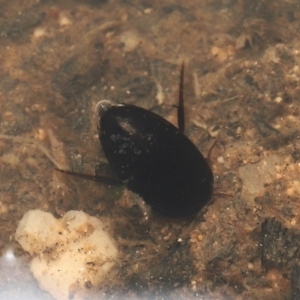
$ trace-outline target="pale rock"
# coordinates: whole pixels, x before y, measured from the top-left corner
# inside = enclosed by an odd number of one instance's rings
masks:
[[[31,210],[24,215],[17,229],[15,236],[16,240],[20,243],[24,250],[28,251],[31,255],[35,255],[30,264],[30,269],[42,288],[47,291],[56,299],[83,299],[95,290],[99,290],[102,284],[107,278],[109,272],[115,264],[118,256],[118,251],[112,238],[109,233],[109,228],[105,222],[90,216],[80,211],[70,211],[65,214],[63,218],[59,220],[54,218],[50,213],[43,212],[40,210]]]

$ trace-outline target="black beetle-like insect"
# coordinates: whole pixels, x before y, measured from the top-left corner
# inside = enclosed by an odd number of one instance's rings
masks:
[[[160,116],[150,111],[133,105],[121,104],[114,104],[106,100],[99,102],[98,107],[99,121],[98,126],[100,142],[110,165],[117,178],[130,190],[142,197],[145,202],[151,206],[152,210],[163,216],[175,218],[195,215],[210,201],[213,190],[213,173],[208,163],[196,146],[184,135],[184,118],[183,91],[184,65],[182,65],[180,81],[178,113],[178,128]],[[111,180],[100,176],[88,176],[96,181]],[[73,174],[67,171],[65,173]]]

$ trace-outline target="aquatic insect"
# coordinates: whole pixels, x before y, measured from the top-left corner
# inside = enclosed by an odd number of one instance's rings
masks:
[[[98,111],[99,119],[98,124],[99,138],[104,152],[113,171],[118,179],[116,182],[122,182],[127,188],[140,196],[146,203],[150,205],[153,211],[163,216],[174,218],[196,215],[210,200],[213,190],[213,173],[207,161],[198,149],[188,138],[184,133],[184,102],[183,91],[184,65],[182,65],[180,80],[178,112],[178,128],[160,116],[150,111],[133,105],[123,104],[115,104],[105,100],[98,102]],[[102,176],[88,176],[92,179],[101,181]],[[68,171],[64,173],[73,174]]]

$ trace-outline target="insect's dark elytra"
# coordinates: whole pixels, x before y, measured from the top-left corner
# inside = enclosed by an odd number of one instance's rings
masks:
[[[127,188],[141,196],[146,203],[150,204],[153,210],[164,216],[173,217],[182,217],[195,214],[207,203],[212,194],[213,174],[206,160],[194,144],[177,128],[158,115],[141,108],[131,105],[113,106],[103,114],[100,120],[100,141],[106,156],[116,176],[126,184]]]

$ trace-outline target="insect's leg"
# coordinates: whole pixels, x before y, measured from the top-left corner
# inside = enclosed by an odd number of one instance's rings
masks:
[[[104,183],[110,185],[118,185],[120,186],[125,184],[121,181],[117,179],[103,176],[97,174],[97,175],[84,174],[67,170],[64,170],[55,168],[55,170],[60,172],[66,174],[82,178],[95,181]]]
[[[214,148],[218,140],[218,138],[216,138],[209,150],[207,156],[206,160],[207,160],[208,163],[211,167],[212,163],[212,158],[211,160],[212,151]]]
[[[179,93],[179,100],[177,110],[178,127],[183,133],[185,129],[185,124],[184,105],[184,62],[182,62],[181,70],[180,74]]]

